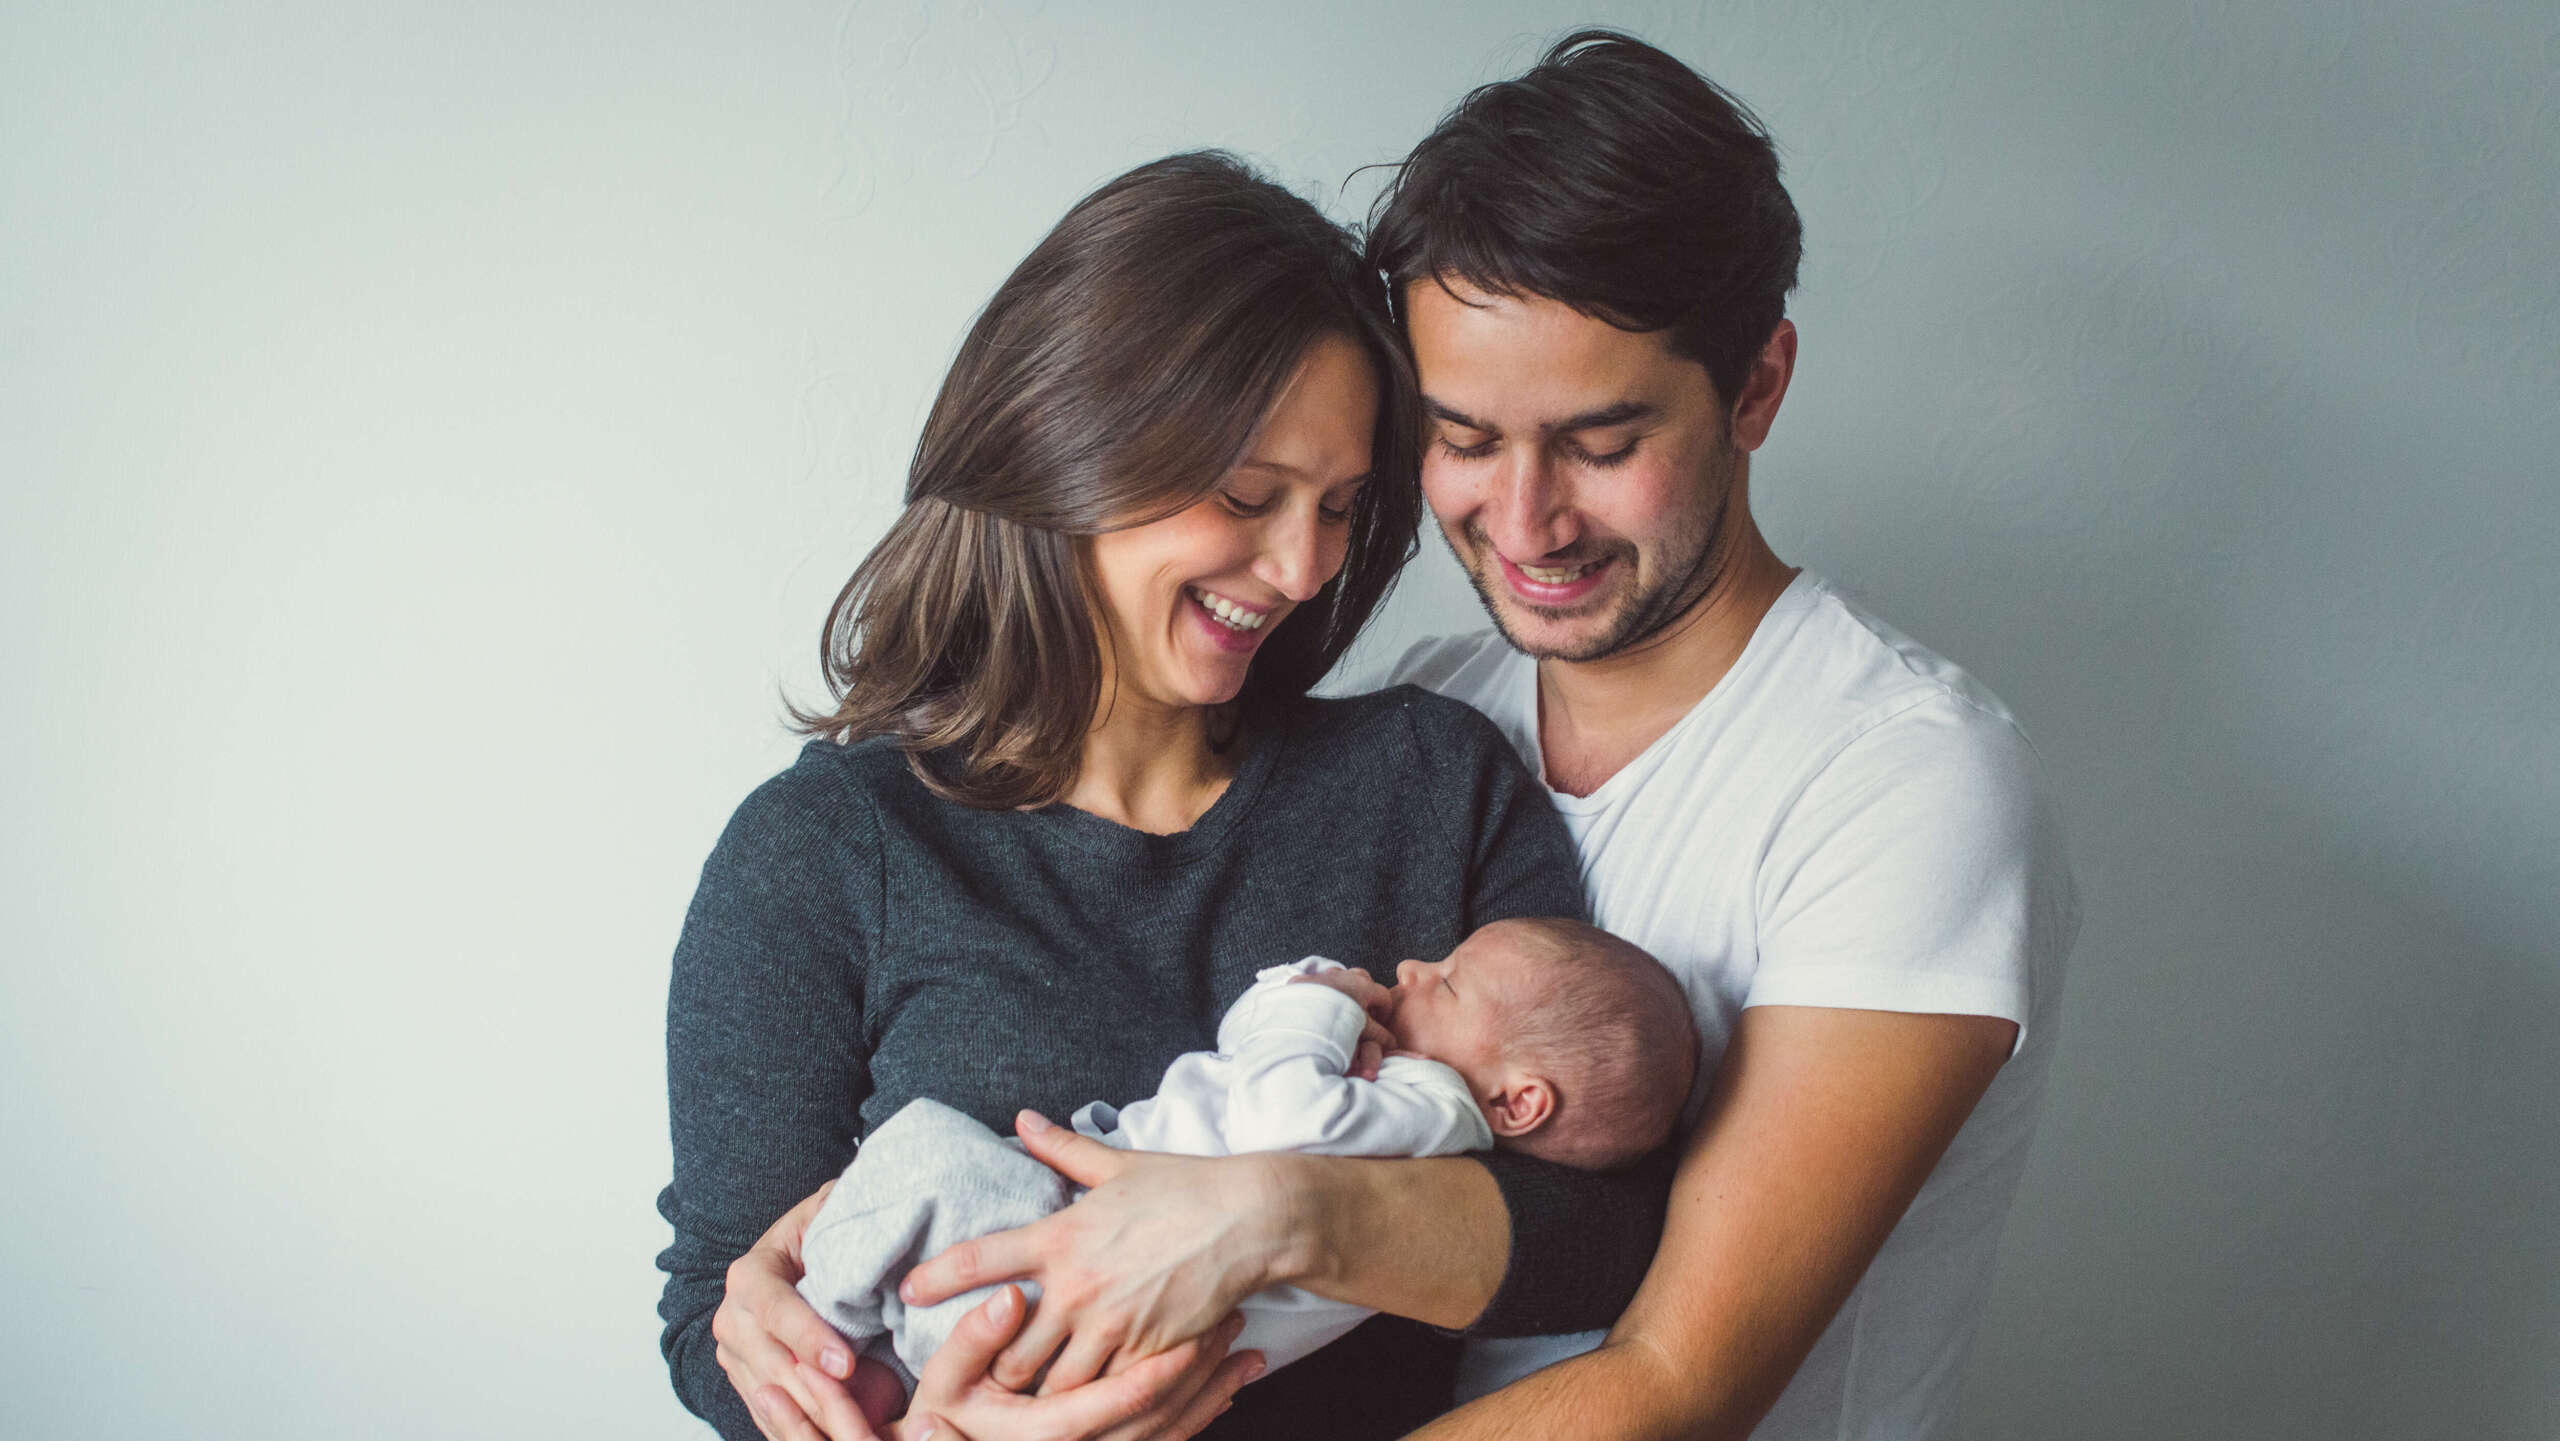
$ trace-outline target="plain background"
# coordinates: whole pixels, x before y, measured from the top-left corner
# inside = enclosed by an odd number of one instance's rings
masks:
[[[2560,21],[2543,5],[1913,3],[1141,5],[74,5],[15,0],[0,17],[0,1373],[0,1431],[14,1437],[692,1437],[655,1354],[666,959],[699,864],[731,806],[790,756],[778,696],[812,696],[820,613],[891,512],[922,409],[974,307],[1077,195],[1135,162],[1206,143],[1234,146],[1346,218],[1441,111],[1583,18],[1628,24],[1734,88],[1775,127],[1807,226],[1802,365],[1754,490],[1775,545],[1976,672],[2020,713],[2057,778],[2087,904],[2049,1112],[2015,1212],[1962,1415],[1965,1437],[2547,1437],[2560,1433],[2560,1123],[2554,1123],[2560,815],[2554,453],[2560,453]],[[1379,648],[1479,621],[1436,540],[1383,623]]]

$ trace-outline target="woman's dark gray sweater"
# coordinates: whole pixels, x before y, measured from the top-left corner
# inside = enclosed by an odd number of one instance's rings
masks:
[[[1440,957],[1476,926],[1511,916],[1585,914],[1575,854],[1562,823],[1495,727],[1464,705],[1405,687],[1345,700],[1296,702],[1264,721],[1225,792],[1189,832],[1155,837],[1061,805],[1030,812],[973,810],[932,796],[888,743],[816,743],[742,804],[708,860],[675,956],[667,1027],[674,1175],[658,1202],[676,1235],[662,1256],[664,1347],[681,1399],[733,1441],[758,1435],[714,1358],[709,1326],[728,1266],[780,1215],[846,1166],[861,1135],[915,1098],[930,1095],[1005,1133],[1026,1105],[1059,1120],[1096,1098],[1120,1105],[1150,1094],[1176,1055],[1212,1047],[1219,1017],[1261,967],[1317,953],[1365,968],[1390,985],[1398,959]],[[1661,1227],[1664,1169],[1597,1177],[1503,1151],[1483,1154],[1511,1214],[1511,1267],[1477,1335],[1594,1329],[1612,1323],[1640,1281]],[[1395,1437],[1447,1406],[1457,1342],[1415,1323],[1380,1316],[1327,1349],[1248,1388],[1208,1436]]]

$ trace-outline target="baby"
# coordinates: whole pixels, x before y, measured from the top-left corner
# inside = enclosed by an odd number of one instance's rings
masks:
[[[1220,1021],[1216,1050],[1177,1057],[1155,1095],[1120,1109],[1092,1102],[1074,1116],[1077,1130],[1123,1148],[1212,1156],[1267,1149],[1364,1156],[1435,1156],[1500,1146],[1587,1170],[1628,1165],[1667,1140],[1691,1085],[1697,1047],[1686,1001],[1674,979],[1640,948],[1577,921],[1519,918],[1482,927],[1439,962],[1403,961],[1392,989],[1323,957],[1265,969]],[[895,1290],[905,1272],[954,1243],[1039,1220],[1075,1199],[1071,1184],[984,1126],[937,1101],[916,1100],[868,1136],[804,1237],[802,1295],[857,1347],[898,1366],[908,1385],[966,1312],[991,1294],[988,1287],[927,1307],[905,1307]],[[1259,1349],[1276,1369],[1347,1333],[1372,1312],[1291,1288],[1273,1288],[1240,1304],[1247,1323],[1233,1349]],[[1353,1074],[1365,1044],[1383,1053],[1372,1081]]]

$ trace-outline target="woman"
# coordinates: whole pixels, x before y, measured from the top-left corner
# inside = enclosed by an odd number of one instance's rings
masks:
[[[1174,1055],[1210,1044],[1218,1015],[1263,965],[1316,951],[1388,976],[1399,958],[1440,955],[1475,926],[1510,915],[1581,914],[1578,872],[1563,828],[1496,730],[1463,707],[1407,690],[1326,703],[1306,698],[1382,599],[1415,543],[1420,400],[1378,285],[1343,235],[1307,205],[1220,155],[1185,155],[1139,168],[1083,200],[1005,282],[964,341],[918,444],[905,511],[840,595],[825,632],[835,710],[801,718],[818,739],[743,805],[708,862],[677,955],[668,1026],[676,1177],[659,1202],[676,1231],[661,1310],[679,1394],[730,1437],[864,1436],[840,1354],[801,1308],[785,1322],[744,1323],[729,1267],[765,1230],[796,1238],[801,1197],[843,1168],[863,1130],[926,1094],[1001,1128],[1024,1106],[1053,1113],[1147,1094]],[[1089,1335],[1053,1359],[1048,1397],[1015,1397],[987,1373],[1023,1316],[1010,1292],[924,1376],[914,1407],[981,1441],[1024,1435],[1189,1435],[1236,1397],[1215,1435],[1395,1436],[1446,1405],[1455,1343],[1387,1316],[1257,1386],[1210,1315],[1189,1336],[1133,1339],[1127,1358],[1177,1347],[1085,1386],[1122,1348]],[[1462,1167],[1475,1189],[1461,1222],[1510,1230],[1513,1257],[1555,1257],[1558,1328],[1602,1324],[1622,1306],[1651,1251],[1659,1183],[1494,1156],[1390,1165]]]

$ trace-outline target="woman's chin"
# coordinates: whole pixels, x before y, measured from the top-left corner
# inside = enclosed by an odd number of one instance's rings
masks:
[[[1235,700],[1241,693],[1246,676],[1244,668],[1238,668],[1233,675],[1214,678],[1202,678],[1201,683],[1191,688],[1194,705],[1205,708],[1223,705]]]

